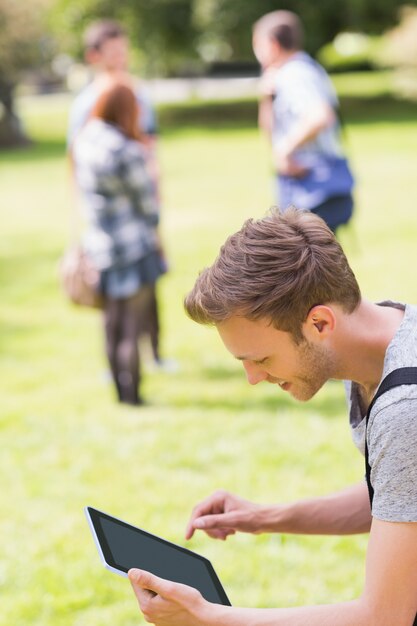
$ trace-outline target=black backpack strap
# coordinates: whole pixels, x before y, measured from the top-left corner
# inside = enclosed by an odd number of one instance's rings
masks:
[[[382,395],[391,389],[397,386],[404,385],[417,384],[417,367],[405,367],[394,370],[384,378],[379,387],[369,406],[366,417],[365,440],[365,451],[366,477],[371,507],[373,502],[374,492],[371,482],[371,468],[369,462],[369,455],[367,441],[367,427],[371,411],[377,399]]]

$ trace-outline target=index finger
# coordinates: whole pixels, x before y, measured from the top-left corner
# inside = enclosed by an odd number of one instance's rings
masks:
[[[215,492],[199,503],[194,507],[188,523],[186,527],[185,538],[190,539],[193,535],[195,530],[194,521],[198,518],[208,514],[220,513],[219,505],[224,506],[224,503],[226,492],[220,490]]]

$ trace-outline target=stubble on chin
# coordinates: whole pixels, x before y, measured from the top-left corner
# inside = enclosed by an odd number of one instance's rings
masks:
[[[307,401],[314,397],[332,376],[334,371],[334,363],[330,354],[319,349],[306,344],[302,351],[301,360],[304,369],[304,373],[298,377],[298,384],[294,383],[293,387],[290,392],[296,400],[303,402]]]

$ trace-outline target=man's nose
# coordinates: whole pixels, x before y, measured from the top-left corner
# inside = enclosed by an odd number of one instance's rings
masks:
[[[268,375],[267,373],[261,366],[249,361],[243,361],[243,366],[245,370],[248,382],[252,385],[255,385],[267,379]]]

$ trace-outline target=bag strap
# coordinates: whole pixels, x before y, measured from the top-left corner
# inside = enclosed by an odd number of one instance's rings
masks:
[[[75,167],[74,159],[71,150],[69,153],[69,179],[68,183],[69,187],[69,203],[68,226],[68,245],[69,249],[77,247],[80,241],[84,226],[81,193],[76,180]]]
[[[404,367],[394,370],[384,378],[379,387],[368,408],[366,417],[365,438],[365,453],[366,477],[371,507],[372,508],[374,493],[371,481],[371,468],[369,462],[369,454],[367,442],[367,427],[371,411],[377,399],[392,388],[403,385],[417,384],[417,367]]]

